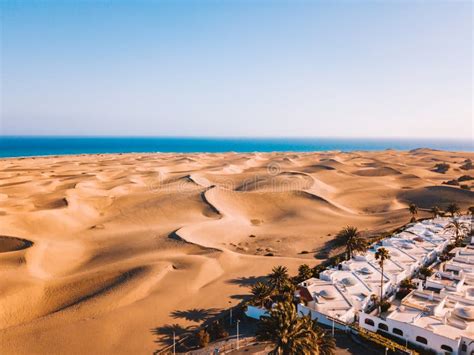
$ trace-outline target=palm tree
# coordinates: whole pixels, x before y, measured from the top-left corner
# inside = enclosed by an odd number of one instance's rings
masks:
[[[450,203],[452,204],[449,204],[446,210],[447,212],[451,214],[452,218],[453,217],[460,212],[460,210],[459,206],[455,203]]]
[[[444,229],[445,231],[454,232],[455,240],[455,244],[456,246],[460,246],[466,234],[469,233],[469,228],[467,224],[463,222],[461,222],[457,219],[453,219],[450,223],[445,226]]]
[[[278,292],[282,291],[285,286],[285,285],[289,283],[289,279],[288,270],[285,266],[277,266],[272,269],[272,271],[268,276],[269,282],[271,286],[273,291],[277,291]]]
[[[271,341],[276,347],[269,353],[275,355],[310,354],[326,354],[330,355],[334,354],[333,340],[330,339],[320,331],[313,320],[308,316],[298,317],[295,305],[290,302],[280,302],[269,311],[269,315],[262,316],[259,322],[257,332],[257,339],[261,341]]]
[[[418,212],[418,207],[414,204],[413,203],[409,205],[409,211],[412,215],[411,222],[415,222],[416,220],[416,216]]]
[[[317,343],[318,347],[319,355],[331,355],[335,354],[336,345],[335,340],[335,338],[326,331],[321,328],[322,327],[317,326],[317,322],[313,321],[313,329],[316,333],[318,338]]]
[[[310,278],[313,276],[313,271],[307,264],[303,264],[299,266],[298,270],[298,274],[297,278],[298,282],[301,282]]]
[[[277,298],[282,301],[286,301],[291,302],[294,300],[294,296],[296,289],[296,287],[292,282],[288,281],[282,288],[279,292],[280,292]]]
[[[435,218],[439,216],[440,214],[440,210],[438,206],[433,206],[430,211],[433,215],[433,218]]]
[[[380,302],[384,301],[383,300],[383,289],[384,269],[384,261],[390,259],[390,254],[388,250],[382,247],[378,248],[375,254],[375,259],[379,260],[379,264],[381,268],[381,275],[380,296]]]
[[[252,297],[251,301],[254,306],[262,308],[265,307],[266,303],[271,299],[271,291],[272,291],[269,286],[261,282],[257,282],[252,286],[251,291]]]
[[[361,236],[359,232],[356,227],[351,226],[347,226],[340,231],[336,236],[336,243],[339,245],[346,245],[346,250],[347,260],[351,259],[354,251],[365,251],[367,247],[367,243]]]

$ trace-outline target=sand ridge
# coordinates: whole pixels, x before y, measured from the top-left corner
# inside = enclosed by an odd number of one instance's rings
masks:
[[[246,285],[269,271],[274,265],[285,264],[293,273],[301,263],[316,264],[338,251],[332,248],[331,241],[335,233],[345,225],[351,224],[374,233],[390,230],[407,222],[410,217],[406,207],[412,202],[426,209],[436,205],[442,208],[455,201],[463,208],[474,205],[474,192],[442,183],[474,172],[460,169],[465,159],[474,159],[474,153],[419,149],[408,152],[389,150],[374,152],[175,154],[110,154],[4,159],[0,161],[0,347],[2,354],[36,354],[57,353],[80,354],[128,353],[149,354],[161,346],[168,326],[190,327],[240,300],[248,291]],[[432,171],[435,163],[450,163],[450,169],[443,174]],[[421,217],[429,213],[420,210]]]

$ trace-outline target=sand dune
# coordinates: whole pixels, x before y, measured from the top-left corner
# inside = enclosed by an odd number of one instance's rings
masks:
[[[399,199],[412,203],[414,203],[423,208],[430,208],[434,206],[438,206],[441,208],[446,208],[452,201],[456,201],[459,204],[467,206],[468,205],[474,205],[474,192],[453,187],[447,186],[429,186],[407,191],[405,191],[399,194]]]
[[[299,172],[293,172],[285,172],[279,173],[275,176],[269,175],[262,176],[252,180],[249,180],[235,189],[238,191],[280,191],[303,190],[311,188],[315,180],[309,175]]]
[[[353,172],[355,175],[371,177],[382,176],[399,175],[402,173],[401,172],[393,168],[389,167],[367,167],[369,168],[360,169]]]
[[[192,315],[196,313],[211,315],[239,301],[248,291],[245,285],[270,271],[274,265],[285,264],[293,273],[302,262],[314,265],[337,251],[328,247],[333,236],[343,226],[350,224],[374,233],[390,230],[407,222],[410,218],[407,207],[412,202],[424,208],[456,202],[463,208],[474,204],[474,192],[441,183],[473,172],[461,171],[460,166],[465,159],[474,159],[474,154],[417,149],[411,152],[388,150],[380,152],[359,152],[212,154],[143,154],[91,155],[0,160],[0,341],[0,354],[46,354],[57,353],[80,354],[150,354],[163,344],[167,327],[174,324],[184,327],[195,326],[203,319]],[[440,161],[451,165],[444,175],[431,170]]]

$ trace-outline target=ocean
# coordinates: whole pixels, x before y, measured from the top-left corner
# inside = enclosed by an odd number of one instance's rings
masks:
[[[300,152],[340,150],[345,151],[365,150],[369,151],[389,149],[408,150],[419,148],[428,148],[457,151],[474,151],[474,144],[472,140],[445,140],[423,139],[354,139],[332,138],[196,138],[174,137],[36,137],[0,136],[0,157],[46,156],[51,155],[82,154],[112,153],[149,152],[174,152],[183,153],[206,152],[264,152],[283,151]]]

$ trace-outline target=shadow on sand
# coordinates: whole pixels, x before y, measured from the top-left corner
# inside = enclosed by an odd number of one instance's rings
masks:
[[[339,244],[333,239],[329,240],[327,240],[321,248],[314,253],[314,258],[320,260],[326,260],[331,257],[332,252],[341,248]]]
[[[242,287],[249,287],[253,285],[258,282],[262,282],[266,280],[266,276],[251,276],[249,277],[242,277],[228,280],[227,283],[232,284],[238,285]]]
[[[171,312],[171,316],[176,319],[183,319],[188,321],[199,322],[203,322],[219,314],[221,310],[216,308],[202,309],[204,308],[199,309],[195,308],[194,309],[184,310],[185,311],[178,310]]]

